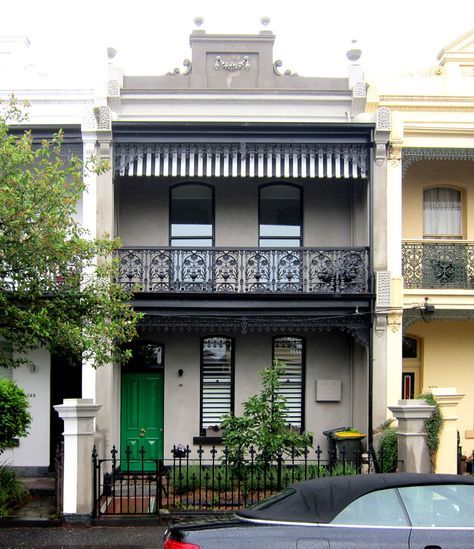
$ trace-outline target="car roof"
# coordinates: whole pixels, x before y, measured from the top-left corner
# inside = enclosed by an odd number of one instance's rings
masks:
[[[384,489],[419,485],[442,484],[474,484],[474,477],[455,475],[406,473],[394,473],[390,474],[379,474],[326,477],[302,482],[290,485],[279,497],[256,505],[252,508],[240,510],[235,513],[237,517],[249,520],[301,522],[328,523],[333,519],[351,502],[368,493]]]

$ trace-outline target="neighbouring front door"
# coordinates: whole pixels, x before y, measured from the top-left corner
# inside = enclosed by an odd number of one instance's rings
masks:
[[[121,396],[122,400],[121,413],[121,470],[141,470],[142,466],[141,460],[143,456],[145,470],[154,470],[153,462],[146,462],[150,459],[163,459],[163,372],[151,372],[149,373],[123,373]],[[126,447],[130,448],[132,461],[127,464]]]

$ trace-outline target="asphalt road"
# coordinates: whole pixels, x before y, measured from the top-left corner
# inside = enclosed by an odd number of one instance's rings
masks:
[[[5,528],[0,526],[0,549],[19,548],[42,548],[57,549],[65,547],[103,547],[138,548],[163,548],[162,538],[166,527],[156,526],[120,527],[104,527],[100,526],[68,528],[60,527],[31,527]]]

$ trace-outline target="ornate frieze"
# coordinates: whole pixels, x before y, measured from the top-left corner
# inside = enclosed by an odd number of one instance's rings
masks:
[[[221,57],[223,56],[217,55],[214,64],[214,68],[217,72],[221,69],[231,72],[236,72],[241,70],[250,71],[251,67],[248,56],[244,55],[241,61],[233,61],[235,60],[226,61]]]
[[[411,326],[419,322],[456,322],[467,321],[471,322],[474,321],[474,309],[443,309],[435,308],[435,310],[427,316],[423,311],[423,306],[410,309],[405,309],[403,315],[403,328],[404,332]]]
[[[145,331],[184,332],[215,332],[233,332],[245,334],[255,332],[282,332],[301,333],[330,331],[336,329],[349,334],[357,341],[366,347],[369,343],[370,315],[363,315],[355,316],[351,314],[341,315],[335,317],[310,314],[305,315],[279,314],[258,315],[238,314],[233,315],[225,314],[211,316],[204,314],[191,315],[186,313],[180,314],[167,314],[145,314],[140,323],[139,330]]]
[[[422,148],[414,147],[412,148],[404,148],[402,154],[402,170],[404,174],[411,165],[416,162],[426,160],[453,160],[457,161],[461,160],[470,161],[474,161],[474,148]]]

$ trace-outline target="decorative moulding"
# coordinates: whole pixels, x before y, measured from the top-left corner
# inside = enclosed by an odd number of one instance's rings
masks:
[[[242,70],[248,71],[252,68],[249,62],[249,57],[246,55],[244,55],[241,61],[233,61],[235,60],[225,61],[219,54],[216,58],[214,65],[214,69],[218,71],[221,69],[231,72],[236,72]]]

